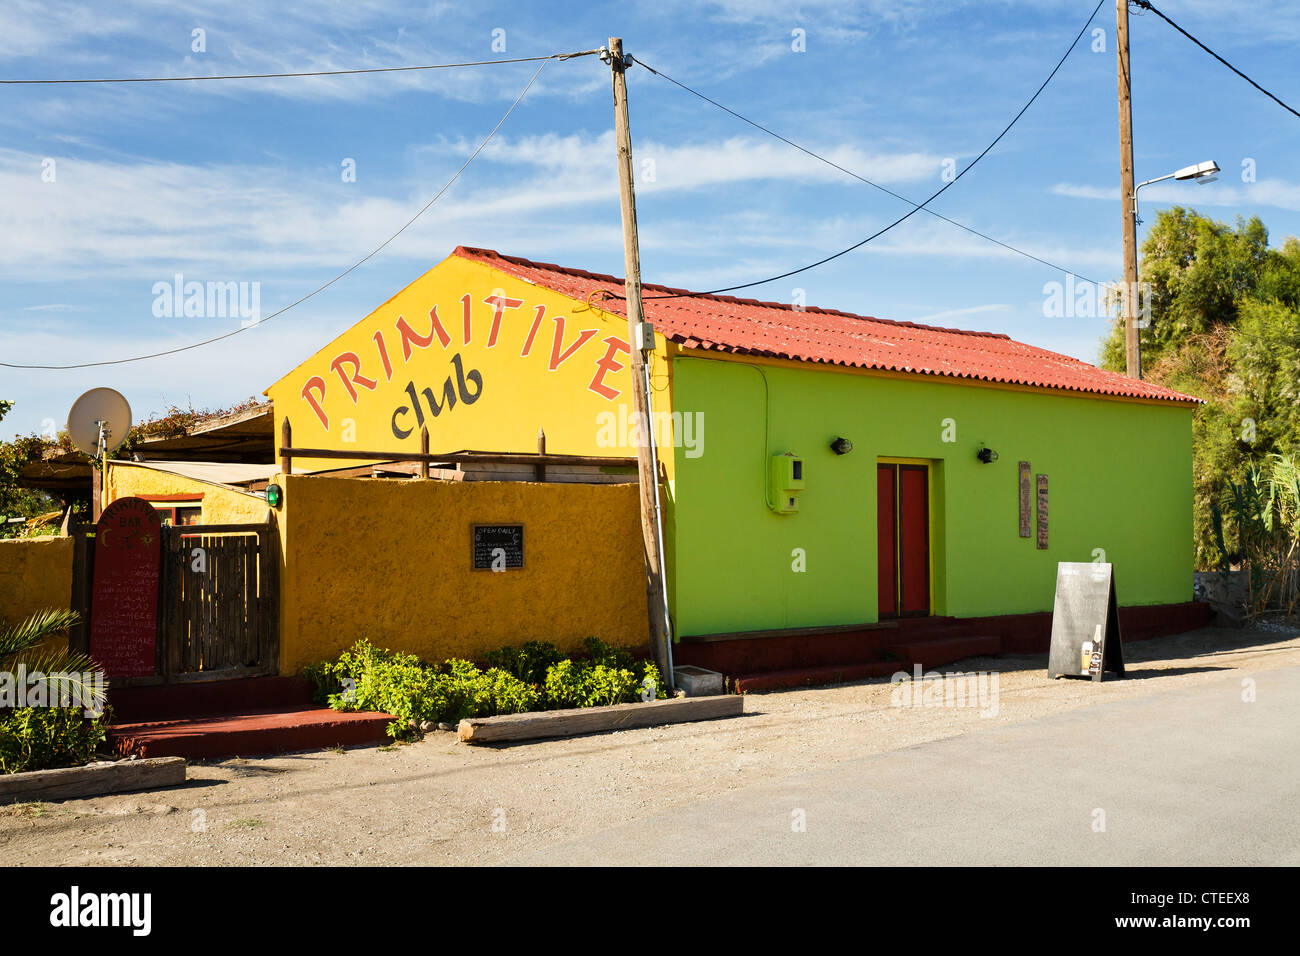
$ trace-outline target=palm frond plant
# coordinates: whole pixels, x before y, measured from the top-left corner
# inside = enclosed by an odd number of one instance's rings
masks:
[[[78,700],[89,710],[101,710],[106,700],[106,684],[101,681],[97,684],[87,682],[86,677],[99,668],[88,655],[66,650],[44,648],[48,639],[66,630],[80,621],[80,615],[69,609],[50,608],[39,611],[16,623],[10,624],[0,623],[0,671],[15,673],[21,666],[29,676],[38,672],[45,675],[51,701],[66,697]]]
[[[1250,463],[1241,481],[1228,480],[1222,510],[1216,510],[1216,519],[1221,516],[1223,526],[1231,530],[1232,551],[1229,555],[1228,533],[1219,531],[1220,550],[1239,563],[1246,574],[1247,594],[1245,611],[1252,620],[1269,610],[1279,610],[1290,616],[1300,607],[1300,458],[1273,452],[1260,464]]]
[[[1300,603],[1300,459],[1276,453],[1268,457],[1267,498],[1263,514],[1263,522],[1272,535],[1275,549],[1275,586],[1278,607],[1290,617]]]

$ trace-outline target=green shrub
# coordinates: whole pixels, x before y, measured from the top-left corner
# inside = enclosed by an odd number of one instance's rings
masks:
[[[580,660],[566,659],[551,666],[547,671],[545,689],[548,706],[554,708],[605,706],[667,696],[655,663],[638,660],[625,650],[614,647],[591,636],[585,642],[589,658]]]
[[[656,699],[665,699],[668,694],[656,664],[652,661],[638,659],[624,649],[614,647],[594,637],[589,637],[584,641],[590,661],[612,668],[630,670],[635,674],[638,687],[638,695],[635,699],[642,699],[641,690],[649,690],[651,681],[653,687],[653,694],[649,695]]]
[[[506,671],[525,683],[532,685],[541,685],[545,683],[547,672],[550,666],[563,660],[564,656],[555,645],[548,642],[528,641],[518,648],[510,646],[487,652],[484,656],[487,664],[491,667],[499,668]]]
[[[538,710],[542,695],[507,671],[493,667],[484,672],[471,662],[457,659],[447,660],[440,668],[426,663],[414,656],[378,649],[363,639],[333,662],[326,662],[304,669],[317,685],[317,699],[340,711],[378,711],[392,714],[398,719],[389,726],[389,735],[397,738],[414,736],[410,722],[456,722],[464,718]]]
[[[85,718],[83,709],[78,707],[30,707],[0,711],[0,774],[82,765],[92,761],[98,746],[106,737],[107,713],[93,719]]]
[[[451,659],[436,667],[415,656],[379,649],[363,638],[334,660],[304,667],[304,673],[316,683],[315,700],[339,711],[380,711],[398,718],[387,728],[394,739],[419,735],[411,726],[425,721],[455,723],[464,718],[562,708],[599,706],[667,697],[655,663],[635,659],[631,654],[593,637],[586,640],[587,658],[567,660],[553,644],[531,641],[519,647],[504,647],[486,654],[487,670],[467,660]]]

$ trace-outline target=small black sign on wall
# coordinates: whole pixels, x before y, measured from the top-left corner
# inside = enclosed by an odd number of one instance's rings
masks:
[[[1058,568],[1048,668],[1050,677],[1083,676],[1100,683],[1106,670],[1122,678],[1125,672],[1112,564],[1106,563],[1060,562]]]
[[[474,524],[472,528],[472,569],[477,570],[494,570],[499,571],[520,569],[524,568],[524,526],[520,524]]]

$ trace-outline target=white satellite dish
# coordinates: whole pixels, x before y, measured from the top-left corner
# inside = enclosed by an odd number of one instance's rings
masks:
[[[113,452],[125,441],[131,426],[131,409],[125,397],[112,388],[101,387],[88,390],[75,401],[69,414],[67,426],[71,438],[79,450],[92,458],[99,458]]]

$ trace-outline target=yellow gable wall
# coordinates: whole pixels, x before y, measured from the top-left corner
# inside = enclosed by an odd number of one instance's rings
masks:
[[[106,501],[111,502],[123,497],[161,495],[191,494],[196,498],[202,496],[201,522],[207,524],[248,523],[262,523],[267,519],[268,507],[266,499],[223,485],[210,483],[153,469],[136,466],[123,462],[109,461]],[[157,507],[169,507],[176,503],[171,501],[158,501]]]
[[[293,447],[418,453],[422,415],[433,453],[466,450],[535,453],[539,428],[545,431],[548,453],[629,457],[637,453],[625,440],[632,404],[626,319],[521,280],[488,265],[453,256],[440,263],[266,390],[274,403],[277,441],[285,415],[291,422]],[[336,459],[294,458],[294,469],[323,470],[349,464]],[[668,411],[667,381],[656,383],[656,410]],[[655,369],[666,369],[660,340]],[[672,454],[660,454],[665,467],[672,469]]]

